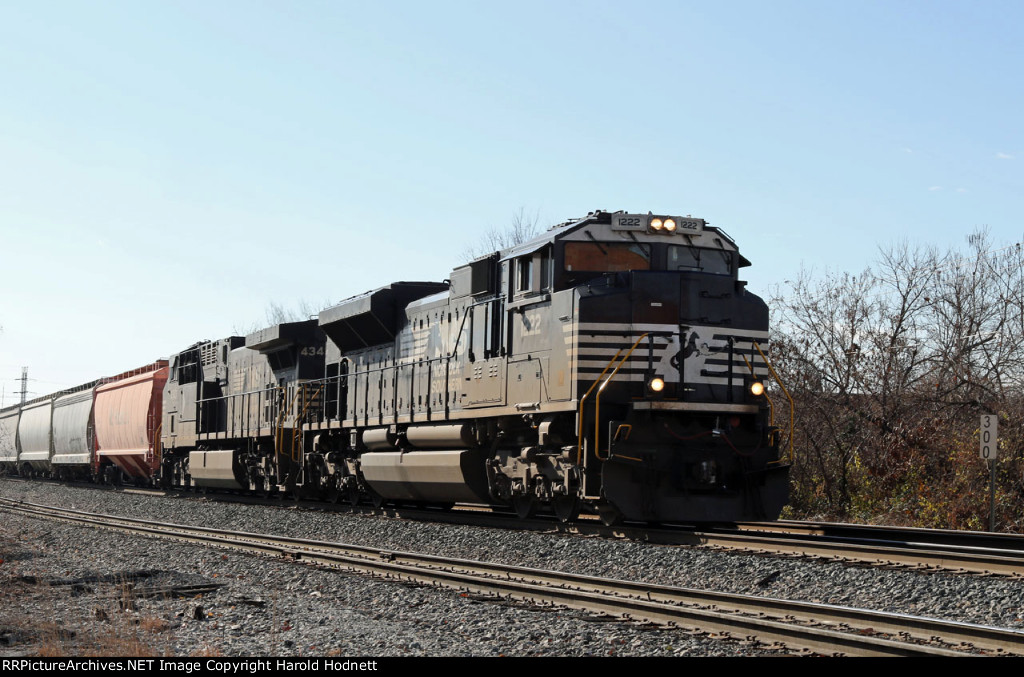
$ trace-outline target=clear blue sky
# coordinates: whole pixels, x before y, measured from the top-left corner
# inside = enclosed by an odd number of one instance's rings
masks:
[[[0,379],[9,403],[24,364],[37,394],[130,368],[262,320],[267,304],[333,301],[400,279],[444,279],[482,230],[507,223],[521,207],[547,225],[599,208],[694,214],[728,230],[754,265],[745,276],[760,294],[805,267],[859,270],[872,261],[878,246],[901,239],[946,248],[980,225],[988,225],[997,245],[1024,240],[1023,3],[974,1],[532,2],[108,2],[0,1],[0,255],[4,284],[0,299]]]

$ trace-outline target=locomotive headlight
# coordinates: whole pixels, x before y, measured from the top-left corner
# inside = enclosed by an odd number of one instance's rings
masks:
[[[663,378],[657,375],[651,370],[646,373],[644,381],[645,392],[645,396],[650,399],[660,399],[664,394],[665,386],[665,382]]]
[[[661,230],[663,227],[663,223],[662,219],[658,218],[654,218],[650,223],[651,228],[655,230]]]
[[[663,225],[664,229],[668,232],[673,232],[676,228],[676,223],[672,218],[668,218],[664,220]]]
[[[755,381],[750,384],[750,393],[756,397],[764,394],[765,390],[764,384],[759,381]]]

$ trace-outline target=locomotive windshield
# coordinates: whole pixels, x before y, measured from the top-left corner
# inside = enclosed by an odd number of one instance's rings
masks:
[[[715,274],[726,275],[731,274],[732,264],[732,252],[712,249],[701,249],[693,247],[672,245],[668,247],[667,269],[675,271],[696,271]]]
[[[567,242],[564,251],[565,270],[571,272],[611,272],[645,270],[650,270],[651,245],[638,243],[579,242]]]

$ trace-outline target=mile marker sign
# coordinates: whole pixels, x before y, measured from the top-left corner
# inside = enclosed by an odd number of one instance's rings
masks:
[[[997,456],[998,419],[996,415],[982,415],[980,426],[980,458],[987,460],[995,460]]]

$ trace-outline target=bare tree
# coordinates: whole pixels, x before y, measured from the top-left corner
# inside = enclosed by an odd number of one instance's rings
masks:
[[[540,234],[543,230],[539,225],[539,211],[529,216],[522,206],[513,214],[509,224],[504,227],[491,227],[475,244],[467,246],[463,252],[463,258],[467,261],[524,243]]]
[[[275,301],[269,302],[265,308],[265,321],[256,320],[247,325],[235,324],[232,329],[233,333],[243,335],[251,333],[267,327],[283,323],[294,322],[315,318],[321,310],[335,304],[328,299],[316,304],[303,298],[295,306],[289,307]]]
[[[845,515],[851,503],[851,470],[860,449],[867,441],[867,430],[857,424],[855,410],[850,406],[852,396],[861,394],[863,386],[857,358],[861,351],[860,343],[867,340],[870,295],[877,285],[869,270],[860,275],[827,275],[821,281],[814,281],[809,273],[803,271],[792,285],[792,294],[774,299],[772,305],[777,314],[772,342],[775,360],[784,366],[784,379],[800,400],[799,443],[804,455],[794,472],[799,500],[811,510]]]
[[[843,517],[877,518],[882,515],[928,525],[981,527],[978,517],[983,512],[985,469],[976,456],[978,413],[998,413],[1006,422],[1000,430],[1008,453],[1001,452],[1003,517],[1007,523],[1024,523],[1024,496],[1020,484],[1024,430],[1024,260],[1019,246],[993,250],[987,231],[978,230],[969,239],[967,252],[950,251],[942,255],[927,247],[912,248],[905,244],[881,251],[877,266],[858,275],[833,274],[817,280],[804,273],[774,300],[775,324],[772,349],[798,402],[798,447],[802,452],[794,472],[794,501],[799,511]]]

